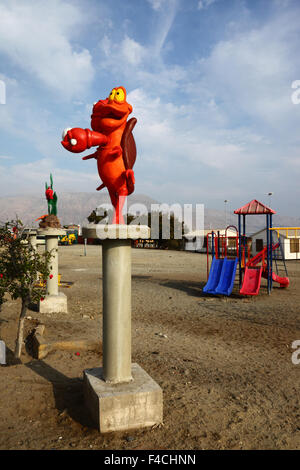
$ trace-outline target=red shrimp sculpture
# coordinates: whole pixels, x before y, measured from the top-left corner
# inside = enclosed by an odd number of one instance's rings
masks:
[[[95,146],[99,147],[93,154],[83,157],[83,161],[94,157],[97,161],[98,172],[102,183],[97,190],[107,187],[114,210],[113,224],[124,224],[124,220],[122,212],[126,197],[134,191],[135,177],[132,169],[136,159],[136,146],[132,131],[137,121],[136,118],[127,119],[132,110],[132,106],[126,101],[126,91],[124,87],[113,88],[108,98],[104,100],[100,100],[94,104],[91,119],[91,126],[92,130],[79,128],[69,128],[64,130],[62,144],[66,149],[72,152],[78,153]]]

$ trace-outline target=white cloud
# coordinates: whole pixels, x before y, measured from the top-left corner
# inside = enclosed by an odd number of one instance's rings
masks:
[[[44,1],[38,0],[27,2],[21,2],[14,0],[2,0],[0,7],[1,24],[0,35],[0,52],[6,55],[11,61],[33,77],[39,79],[43,84],[67,97],[75,96],[81,93],[90,83],[94,73],[90,52],[86,49],[77,50],[72,44],[72,40],[84,20],[84,14],[74,5],[61,0],[53,0],[45,5]]]
[[[134,131],[140,147],[140,151],[143,156],[143,161],[147,161],[149,164],[154,163],[165,169],[176,164],[180,166],[184,163],[198,169],[202,165],[218,169],[226,168],[230,164],[238,163],[243,155],[247,153],[242,142],[235,143],[236,136],[209,129],[208,123],[199,120],[198,111],[189,106],[176,106],[171,103],[164,103],[159,97],[153,98],[140,88],[129,93],[128,100],[133,106],[135,116],[139,121]]]
[[[99,178],[97,172],[89,173],[85,171],[78,171],[59,168],[54,159],[45,158],[40,160],[32,162],[15,164],[8,167],[0,166],[0,179],[1,195],[11,195],[19,193],[30,193],[43,192],[45,182],[49,177],[52,172],[55,184],[55,189],[58,191],[88,191],[92,188],[96,188],[99,184]]]
[[[131,65],[136,65],[140,64],[142,60],[145,53],[145,51],[143,47],[137,42],[127,36],[126,36],[122,43],[121,49],[121,53],[122,53],[126,61]]]
[[[194,75],[194,80],[189,82],[189,89],[194,88],[196,79],[199,95],[210,97],[227,117],[229,122],[242,121],[250,119],[253,130],[258,129],[266,134],[268,139],[272,136],[276,137],[283,133],[288,136],[293,128],[292,122],[295,118],[299,122],[291,101],[291,85],[293,78],[297,78],[300,62],[297,50],[298,21],[296,16],[290,12],[275,17],[260,28],[254,29],[237,34],[227,40],[220,41],[215,45],[207,58],[198,61],[198,71]]]
[[[104,56],[101,60],[101,68],[122,76],[129,80],[133,77],[137,81],[147,87],[152,87],[175,88],[185,75],[185,70],[181,67],[176,65],[166,66],[163,59],[163,53],[166,47],[171,47],[170,43],[167,44],[167,39],[173,25],[179,6],[178,0],[148,0],[155,11],[153,22],[153,27],[147,44],[142,44],[126,33],[122,39],[115,40],[115,31],[112,30],[103,37],[99,43],[100,49]]]
[[[154,56],[156,59],[160,57],[169,33],[173,25],[179,6],[178,0],[166,0],[162,2],[159,10],[157,22],[154,34],[152,41],[151,50],[151,54],[153,60]]]
[[[165,7],[167,6],[167,7],[171,5],[169,4],[173,4],[178,0],[147,0],[148,2],[155,11],[157,11],[161,10]]]
[[[218,0],[199,0],[198,3],[198,9],[200,10],[208,8],[210,6]]]
[[[100,47],[105,56],[106,60],[104,66],[114,70],[120,68],[121,70],[128,71],[128,73],[132,72],[132,66],[137,68],[146,57],[147,53],[146,49],[140,44],[131,38],[126,35],[122,41],[117,44],[106,35],[105,35],[100,42]],[[103,68],[103,62],[102,65]]]

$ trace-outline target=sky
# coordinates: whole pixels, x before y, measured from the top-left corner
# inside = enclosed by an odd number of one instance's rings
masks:
[[[44,185],[52,171],[55,191],[94,191],[100,183],[95,160],[82,161],[81,157],[90,153],[72,154],[61,146],[61,134],[65,127],[90,128],[90,117],[93,103],[108,96],[113,87],[124,86],[127,91],[127,100],[133,107],[132,116],[138,118],[134,133],[137,149],[137,158],[135,166],[136,190],[164,203],[202,204],[206,207],[223,210],[226,199],[231,211],[254,199],[270,205],[281,215],[299,216],[300,184],[300,2],[291,0],[112,0],[0,0],[0,197],[44,192]]]

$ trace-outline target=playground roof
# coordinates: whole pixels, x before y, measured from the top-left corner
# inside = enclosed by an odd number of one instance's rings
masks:
[[[252,201],[238,209],[233,212],[236,214],[249,215],[272,214],[276,214],[276,211],[273,210],[267,206],[260,202],[254,199]]]

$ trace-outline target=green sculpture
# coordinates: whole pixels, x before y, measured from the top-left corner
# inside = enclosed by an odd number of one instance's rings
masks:
[[[51,185],[49,187],[46,181],[45,186],[46,189],[45,194],[47,199],[48,205],[48,215],[53,215],[57,216],[57,197],[56,192],[53,191],[53,180],[51,172],[50,175],[50,181]]]

